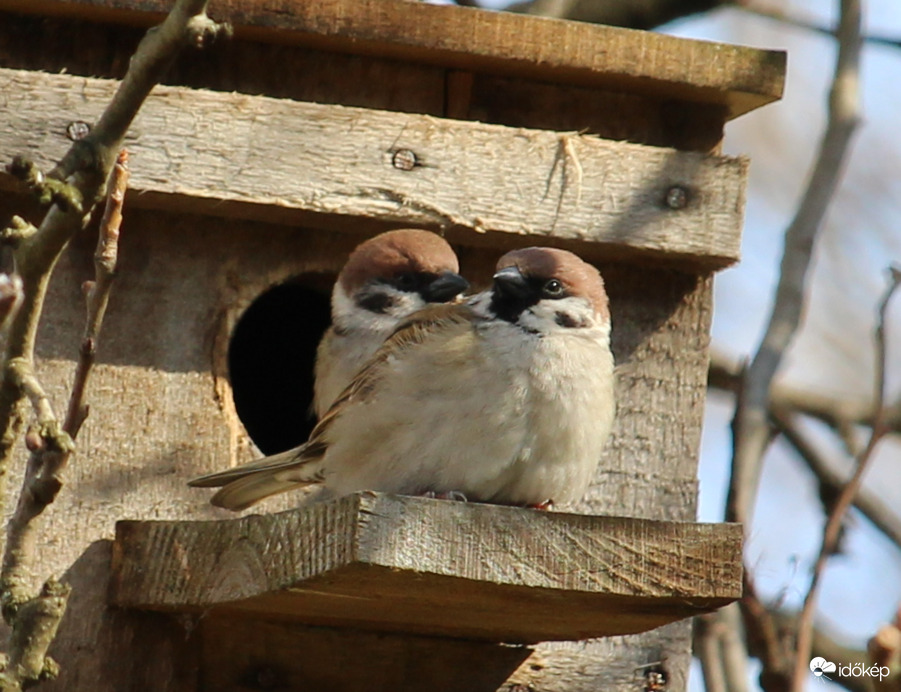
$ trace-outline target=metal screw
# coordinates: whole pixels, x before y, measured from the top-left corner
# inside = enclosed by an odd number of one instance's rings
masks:
[[[66,131],[67,136],[70,140],[75,141],[82,139],[88,135],[91,130],[91,126],[89,123],[82,121],[73,121],[68,124]]]
[[[395,151],[392,157],[392,165],[400,170],[409,171],[414,169],[418,164],[417,156],[412,150],[406,149],[400,149]]]
[[[689,194],[686,188],[677,185],[672,187],[667,190],[665,198],[666,205],[670,208],[674,210],[684,209],[688,204],[689,198]]]

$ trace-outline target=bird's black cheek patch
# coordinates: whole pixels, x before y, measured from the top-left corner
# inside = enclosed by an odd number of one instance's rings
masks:
[[[356,301],[357,305],[364,309],[377,314],[385,314],[395,303],[393,297],[384,293],[371,293],[359,296]]]
[[[566,328],[583,328],[587,326],[587,324],[585,320],[574,316],[565,312],[557,311],[555,314],[555,322],[560,326]]]

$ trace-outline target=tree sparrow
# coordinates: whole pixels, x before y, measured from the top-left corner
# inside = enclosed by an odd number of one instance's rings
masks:
[[[352,253],[338,277],[332,293],[332,325],[325,333],[318,347],[315,368],[313,412],[321,419],[334,401],[402,320],[430,303],[444,303],[454,299],[469,287],[468,282],[460,275],[457,257],[448,243],[435,233],[412,229],[385,232],[360,244]]]
[[[580,498],[592,480],[614,418],[613,359],[609,346],[610,322],[608,299],[599,272],[570,252],[548,248],[529,248],[508,253],[499,260],[492,288],[471,298],[466,304],[429,306],[403,322],[330,407],[303,446],[246,465],[193,480],[191,486],[222,487],[212,498],[212,504],[239,511],[272,494],[317,483],[338,496],[366,489],[405,494],[461,492],[468,500],[536,506],[549,500],[565,502]]]

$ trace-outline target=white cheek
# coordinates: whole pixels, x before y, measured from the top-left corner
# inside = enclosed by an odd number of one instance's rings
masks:
[[[543,299],[523,312],[518,321],[524,327],[544,334],[565,333],[571,333],[575,330],[588,329],[596,329],[602,325],[595,315],[592,306],[583,298],[572,296],[557,300]],[[561,325],[559,319],[561,315],[566,317],[570,323],[581,326],[576,327]]]
[[[391,308],[383,313],[376,313],[358,306],[339,284],[335,285],[332,297],[332,323],[345,330],[362,329],[377,331],[389,331],[394,329],[400,320],[425,307],[425,302],[418,293],[404,292],[389,286],[384,286],[380,290],[393,298],[393,303]]]

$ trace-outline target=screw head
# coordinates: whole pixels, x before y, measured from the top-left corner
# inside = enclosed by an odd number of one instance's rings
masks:
[[[84,121],[73,121],[68,124],[66,130],[67,137],[72,141],[76,141],[84,138],[91,132],[91,125]]]
[[[400,149],[395,151],[392,157],[392,164],[395,168],[406,171],[413,170],[419,163],[416,154],[412,150],[406,149]]]
[[[689,200],[689,192],[685,187],[677,185],[669,188],[666,193],[665,200],[667,207],[674,210],[680,210],[687,207]]]

